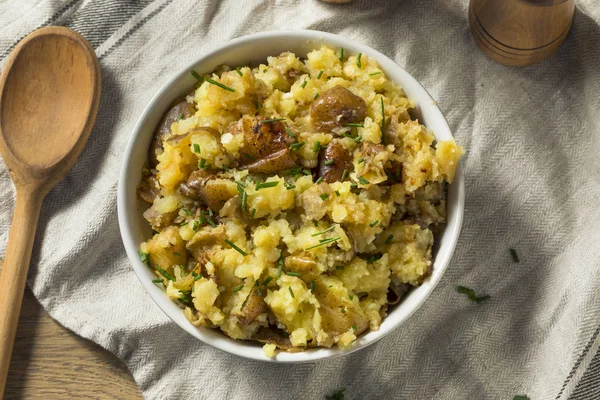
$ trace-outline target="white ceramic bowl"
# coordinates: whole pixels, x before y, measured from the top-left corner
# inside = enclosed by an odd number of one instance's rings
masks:
[[[435,238],[433,274],[420,286],[412,290],[389,314],[384,320],[379,331],[367,333],[359,337],[349,349],[313,349],[296,353],[279,352],[273,360],[265,357],[260,344],[233,340],[218,332],[207,328],[198,328],[189,323],[178,306],[168,299],[164,291],[151,281],[156,278],[149,268],[140,261],[138,253],[139,245],[150,236],[150,228],[142,216],[141,208],[136,191],[153,133],[162,116],[174,101],[182,98],[193,90],[196,81],[190,73],[193,68],[200,74],[209,73],[218,66],[224,64],[235,66],[262,63],[266,61],[267,56],[275,56],[285,51],[290,51],[301,57],[305,57],[307,52],[324,44],[334,48],[344,47],[347,55],[361,53],[377,60],[387,77],[402,87],[409,98],[415,101],[420,121],[433,131],[437,140],[451,139],[452,135],[447,122],[435,102],[423,87],[406,71],[386,56],[369,47],[330,33],[305,30],[268,32],[242,37],[229,42],[209,53],[199,57],[197,61],[180,71],[160,89],[143,112],[135,128],[125,152],[118,188],[118,216],[121,234],[128,257],[143,286],[163,312],[188,333],[210,345],[233,354],[253,359],[280,362],[300,362],[321,359],[349,353],[365,347],[385,336],[401,324],[421,306],[437,284],[448,266],[458,238],[462,221],[464,202],[464,184],[460,165],[455,180],[448,188],[448,222],[443,233]]]

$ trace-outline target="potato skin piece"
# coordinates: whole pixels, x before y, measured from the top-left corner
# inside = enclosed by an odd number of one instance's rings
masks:
[[[178,103],[165,113],[160,123],[155,131],[153,140],[148,151],[149,168],[155,168],[158,164],[157,155],[163,152],[163,139],[171,133],[171,125],[176,122],[180,115],[183,114],[183,118],[188,118],[194,114],[193,107],[184,100]]]
[[[364,120],[367,115],[367,107],[365,101],[360,97],[353,94],[350,90],[338,85],[323,92],[315,102],[311,106],[310,111],[310,115],[313,127],[323,131],[330,131],[335,128],[342,127],[350,123],[356,123]]]
[[[353,169],[351,152],[347,151],[338,139],[334,139],[319,155],[319,165],[318,176],[323,178],[325,182],[330,183],[340,181],[344,170],[351,172]],[[327,166],[325,163],[333,159],[333,164]]]

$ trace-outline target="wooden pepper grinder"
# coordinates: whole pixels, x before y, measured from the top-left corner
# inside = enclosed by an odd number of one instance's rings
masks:
[[[501,64],[509,66],[523,66],[537,63],[549,57],[563,42],[570,28],[574,14],[575,0],[470,0],[469,11],[469,21],[474,39],[484,54]]]

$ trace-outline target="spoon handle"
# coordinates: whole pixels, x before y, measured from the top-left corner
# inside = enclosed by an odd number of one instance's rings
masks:
[[[3,393],[10,364],[12,350],[19,318],[20,312],[37,224],[41,207],[43,196],[36,191],[28,191],[26,187],[17,192],[15,208],[9,235],[5,258],[0,278],[0,395]]]

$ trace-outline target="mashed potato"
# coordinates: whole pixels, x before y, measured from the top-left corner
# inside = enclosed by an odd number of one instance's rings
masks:
[[[396,303],[410,287],[420,285],[432,269],[433,231],[445,222],[446,183],[452,181],[463,149],[453,141],[435,142],[433,134],[408,113],[414,106],[401,89],[387,78],[374,59],[358,54],[341,59],[338,50],[324,47],[309,53],[304,61],[291,53],[283,53],[256,67],[222,67],[213,73],[200,78],[196,90],[166,114],[156,132],[149,156],[149,163],[137,193],[151,205],[144,213],[155,234],[140,247],[142,259],[157,273],[155,283],[163,285],[168,296],[182,306],[184,314],[194,325],[218,329],[233,339],[265,342],[265,354],[273,356],[277,348],[295,351],[317,346],[350,346],[359,334],[378,329],[390,305]]]

